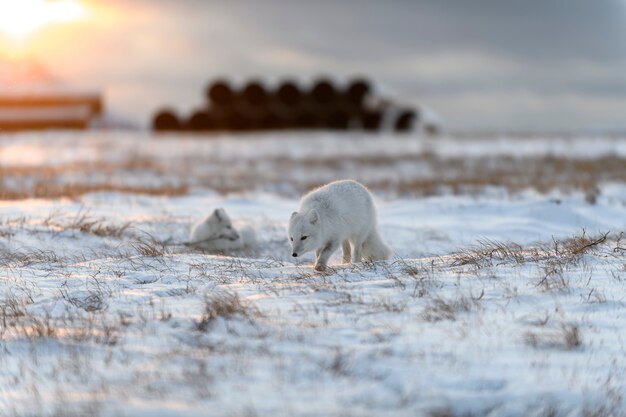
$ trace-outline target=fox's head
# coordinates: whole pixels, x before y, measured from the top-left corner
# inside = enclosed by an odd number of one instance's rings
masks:
[[[233,241],[238,239],[239,235],[233,227],[230,219],[223,208],[219,208],[214,210],[212,214],[205,220],[207,226],[210,233],[211,238],[220,239],[227,239]]]
[[[319,241],[321,238],[319,228],[319,214],[315,208],[306,213],[293,212],[290,219],[288,229],[288,237],[290,241],[292,249],[292,256],[296,257],[319,248],[323,243]]]

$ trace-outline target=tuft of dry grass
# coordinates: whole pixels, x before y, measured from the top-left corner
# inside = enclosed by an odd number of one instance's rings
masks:
[[[375,310],[380,311],[384,311],[392,313],[400,313],[407,309],[407,303],[402,301],[394,301],[389,298],[380,298],[372,303],[371,305]]]
[[[501,242],[487,239],[479,240],[477,244],[459,252],[452,254],[450,266],[472,266],[478,269],[486,267],[505,265],[520,265],[531,262],[540,264],[545,273],[544,277],[556,276],[568,267],[576,266],[584,255],[590,253],[596,248],[609,242],[610,233],[604,233],[594,236],[588,236],[583,228],[581,235],[559,240],[553,239],[552,244],[524,247],[512,242]],[[543,278],[539,285],[544,283]]]
[[[101,293],[97,293],[93,292],[87,296],[82,298],[70,296],[67,292],[62,292],[63,297],[68,304],[70,304],[87,312],[93,312],[102,310],[106,308],[107,304],[105,299]]]
[[[0,266],[4,268],[18,267],[22,267],[40,264],[63,264],[66,260],[51,250],[36,249],[17,251],[0,250]]]
[[[525,249],[521,246],[512,242],[503,242],[487,239],[481,239],[476,245],[465,250],[452,255],[452,266],[461,266],[470,265],[479,268],[489,266],[509,264],[522,264],[531,260],[536,260],[538,254],[537,250]]]
[[[450,300],[445,300],[441,298],[434,298],[431,303],[422,311],[421,316],[425,321],[434,322],[448,320],[455,321],[458,313],[471,311],[477,305],[477,301],[465,296],[462,296],[458,298]]]
[[[95,219],[91,218],[88,212],[83,212],[81,208],[73,218],[68,221],[63,221],[59,219],[60,213],[54,211],[49,214],[47,218],[43,220],[42,224],[47,227],[56,231],[73,230],[77,230],[82,233],[94,235],[100,237],[111,237],[120,238],[131,226],[131,222],[126,222],[120,225],[109,224],[105,219]]]
[[[46,311],[42,316],[29,313],[7,320],[6,316],[0,318],[0,334],[4,338],[11,339],[15,338],[33,341],[39,339],[56,339],[83,343],[90,342],[111,346],[116,345],[120,338],[120,325],[108,323],[104,315],[91,313],[87,315],[82,315],[66,312],[62,317],[54,318]]]
[[[541,259],[541,269],[543,273],[536,285],[542,287],[546,290],[562,290],[568,288],[569,284],[565,276],[565,272],[569,269],[579,265],[584,255],[591,253],[599,247],[608,242],[609,236],[608,232],[593,237],[587,236],[586,232],[584,228],[581,235],[561,240],[553,239],[552,245],[547,245],[542,248],[543,257]]]
[[[195,327],[198,331],[205,332],[209,329],[210,325],[218,318],[230,318],[234,316],[249,318],[258,313],[254,308],[249,305],[244,304],[236,293],[223,292],[225,293],[212,294],[205,296],[205,304],[204,311],[199,321],[196,320]]]
[[[59,336],[61,332],[59,328],[49,314],[47,313],[42,317],[30,314],[22,316],[17,320],[11,322],[9,327],[13,329],[18,337],[26,338],[30,340],[44,338],[55,338]]]
[[[106,224],[104,220],[94,220],[87,217],[82,217],[72,224],[68,228],[79,230],[81,233],[90,234],[101,237],[113,237],[118,238],[122,236],[126,230],[130,227],[130,223],[127,222],[119,225]]]
[[[163,242],[157,240],[150,236],[151,237],[146,238],[142,238],[138,239],[131,243],[131,247],[141,256],[150,257],[164,257],[167,253],[167,245]]]
[[[612,417],[622,415],[618,411],[617,405],[620,403],[616,402],[616,404],[609,404],[611,405],[604,404],[598,405],[594,407],[590,406],[586,406],[582,411],[582,417]]]
[[[527,332],[524,336],[525,343],[530,346],[536,348],[554,348],[566,350],[571,350],[582,346],[583,342],[580,330],[578,326],[574,324],[563,324],[558,330],[541,332],[542,333],[532,332]]]
[[[337,348],[334,354],[330,363],[327,363],[322,366],[332,374],[336,376],[350,376],[352,368],[352,355],[348,353],[343,352],[340,348]]]
[[[28,302],[25,300],[19,300],[16,296],[9,292],[1,302],[0,300],[0,341],[2,341],[4,337],[3,336],[9,329],[15,327],[22,318],[26,316],[27,312],[25,306]]]
[[[593,248],[606,242],[609,235],[609,232],[604,233],[594,237],[587,236],[586,231],[583,229],[582,235],[563,240],[561,244],[561,254],[567,254],[574,257],[583,255],[588,252]]]

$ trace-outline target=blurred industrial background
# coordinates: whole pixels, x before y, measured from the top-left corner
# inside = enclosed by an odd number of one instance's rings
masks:
[[[256,80],[250,81],[239,88],[235,88],[226,80],[218,80],[208,86],[206,92],[207,104],[190,115],[179,115],[173,110],[162,110],[156,114],[153,123],[154,129],[161,131],[242,131],[310,129],[343,130],[358,129],[368,131],[386,130],[404,132],[411,130],[418,120],[418,111],[412,107],[399,105],[391,99],[376,96],[369,81],[364,79],[354,79],[343,85],[338,85],[330,79],[319,79],[309,86],[302,86],[293,81],[284,81],[273,88],[268,88],[263,82]],[[431,120],[426,127],[427,132],[435,133],[438,128]]]

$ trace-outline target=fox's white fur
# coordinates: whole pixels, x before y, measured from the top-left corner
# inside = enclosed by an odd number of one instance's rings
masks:
[[[298,211],[292,213],[288,228],[288,234],[292,247],[292,256],[296,257],[313,250],[316,254],[315,270],[324,271],[330,256],[341,246],[343,251],[343,263],[361,262],[362,258],[366,260],[386,260],[392,255],[391,250],[381,237],[377,227],[376,212],[371,194],[363,185],[351,180],[344,180],[330,183],[306,194],[301,200]]]
[[[216,209],[208,216],[192,226],[188,244],[189,246],[201,248],[210,251],[220,251],[239,250],[254,245],[256,241],[256,237],[253,229],[247,227],[238,232],[233,226],[229,216],[223,208]]]

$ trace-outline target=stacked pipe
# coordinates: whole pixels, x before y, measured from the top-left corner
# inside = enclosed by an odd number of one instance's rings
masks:
[[[353,79],[343,88],[338,88],[330,79],[319,79],[306,89],[301,88],[297,83],[286,79],[273,90],[267,89],[261,81],[251,80],[238,90],[225,80],[218,80],[211,83],[205,91],[208,104],[184,118],[171,109],[163,109],[155,114],[153,121],[153,129],[160,131],[253,131],[291,129],[308,129],[345,130],[352,129],[376,131],[386,128],[400,132],[411,130],[418,118],[418,113],[415,109],[400,107],[389,101],[376,98],[373,94],[370,83],[364,79]]]

